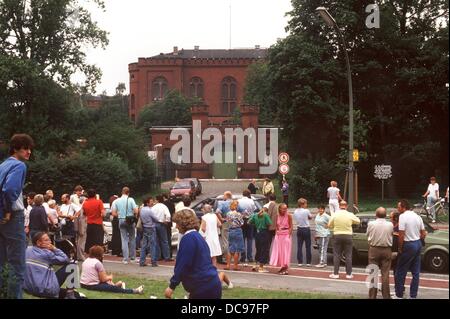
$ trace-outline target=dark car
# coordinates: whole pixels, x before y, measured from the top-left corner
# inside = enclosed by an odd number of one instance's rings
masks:
[[[202,186],[200,180],[197,178],[186,178],[182,180],[188,180],[193,181],[195,186],[196,192],[196,196],[200,195],[202,192]]]
[[[224,200],[222,195],[221,195],[214,197],[210,197],[206,199],[203,200],[192,207],[196,214],[199,218],[200,220],[203,215],[202,209],[205,204],[209,204],[213,207],[213,211],[216,211],[219,202]],[[255,213],[259,212],[262,208],[267,202],[267,198],[263,195],[257,194],[252,194],[251,197],[253,200],[256,207]],[[238,200],[243,197],[241,196],[243,195],[233,195],[232,198],[234,200]]]
[[[193,201],[196,197],[196,188],[194,182],[191,180],[187,180],[183,179],[175,183],[170,189],[170,198],[172,201],[181,200],[181,199],[183,195],[188,195]]]

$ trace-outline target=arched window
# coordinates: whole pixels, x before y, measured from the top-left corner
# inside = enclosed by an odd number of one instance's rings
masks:
[[[222,114],[227,115],[231,114],[236,109],[237,103],[237,83],[235,79],[231,77],[227,77],[225,78],[224,78],[221,85],[222,89],[221,90],[222,92],[221,96]]]
[[[203,99],[204,85],[204,83],[202,79],[198,77],[194,77],[190,80],[189,87],[189,96],[193,98],[198,98]]]
[[[151,97],[152,95],[152,101],[158,101],[163,99],[167,93],[168,89],[168,84],[167,80],[163,77],[158,77],[153,80],[152,85],[152,92]]]

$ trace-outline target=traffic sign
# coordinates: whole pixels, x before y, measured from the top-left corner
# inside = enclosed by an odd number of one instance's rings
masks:
[[[374,176],[375,178],[384,180],[392,177],[392,166],[390,165],[375,165]]]
[[[283,164],[279,165],[279,173],[283,175],[285,175],[289,173],[289,165],[287,164]]]
[[[288,154],[284,152],[282,153],[280,153],[278,159],[279,157],[279,162],[283,164],[284,164],[288,163],[290,158]]]

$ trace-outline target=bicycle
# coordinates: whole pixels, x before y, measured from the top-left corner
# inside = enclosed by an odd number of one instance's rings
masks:
[[[414,211],[420,216],[424,216],[429,220],[433,222],[448,222],[448,203],[446,203],[445,198],[439,198],[433,206],[427,208],[427,202],[426,197],[423,201],[423,204],[419,203],[414,205]],[[435,215],[433,219],[432,210],[434,209]]]

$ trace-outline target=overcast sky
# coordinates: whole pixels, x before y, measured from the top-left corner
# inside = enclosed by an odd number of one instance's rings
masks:
[[[115,88],[119,82],[125,82],[128,91],[129,82],[128,71],[128,63],[137,62],[139,57],[147,57],[158,54],[172,52],[174,46],[186,49],[193,49],[196,44],[202,49],[229,49],[230,19],[230,1],[232,15],[231,48],[249,48],[259,44],[263,47],[268,47],[276,42],[277,38],[282,38],[287,35],[284,29],[289,19],[284,14],[291,10],[291,0],[105,0],[106,11],[96,10],[91,10],[94,20],[98,22],[101,28],[109,32],[109,44],[106,50],[92,49],[87,51],[88,61],[95,64],[101,68],[103,72],[102,82],[97,86],[97,95],[104,90],[109,94],[114,94]]]

